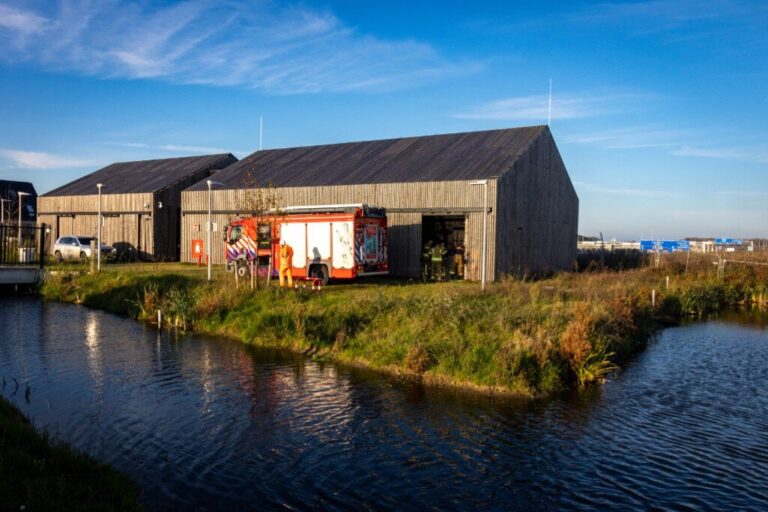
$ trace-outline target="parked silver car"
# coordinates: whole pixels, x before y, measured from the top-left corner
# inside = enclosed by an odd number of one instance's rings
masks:
[[[62,236],[55,242],[53,250],[54,258],[59,262],[66,260],[74,260],[87,261],[91,256],[91,241],[95,241],[95,237],[85,236]],[[108,245],[102,244],[101,249],[102,258],[106,259],[110,259],[116,256],[116,250],[112,247]]]

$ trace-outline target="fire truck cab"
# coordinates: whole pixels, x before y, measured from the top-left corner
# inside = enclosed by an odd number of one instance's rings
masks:
[[[387,242],[387,220],[385,209],[362,204],[289,207],[262,215],[234,220],[226,227],[224,240],[227,271],[237,271],[241,276],[246,276],[252,268],[261,275],[266,275],[270,268],[273,276],[277,276],[280,244],[283,239],[294,251],[292,269],[294,278],[308,278],[319,279],[325,284],[329,279],[348,280],[363,276],[388,275]]]

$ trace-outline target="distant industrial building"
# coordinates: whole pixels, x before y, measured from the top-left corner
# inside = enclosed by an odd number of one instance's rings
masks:
[[[410,277],[420,276],[424,247],[429,242],[440,243],[463,253],[466,263],[463,278],[480,280],[484,218],[487,214],[487,274],[489,281],[508,274],[572,268],[575,256],[579,205],[578,198],[550,131],[546,126],[530,127],[268,150],[259,151],[217,173],[211,197],[214,224],[220,228],[212,238],[212,262],[223,263],[222,227],[234,216],[250,214],[254,197],[271,196],[279,207],[363,203],[385,207],[388,215],[389,264],[393,275]],[[209,193],[204,180],[182,192],[182,261],[193,262],[192,241],[205,239]]]
[[[19,205],[21,204],[21,220],[23,224],[34,223],[36,220],[36,209],[37,193],[32,183],[27,182],[4,180],[0,180],[0,221],[9,224],[17,224],[19,220]],[[19,202],[21,196],[21,203]]]
[[[180,195],[182,190],[237,161],[231,153],[200,156],[114,163],[40,196],[38,200],[38,221],[51,226],[48,248],[49,253],[53,241],[64,235],[97,235],[99,200],[97,184],[102,184],[101,210],[104,218],[102,241],[116,247],[122,256],[137,257],[144,260],[177,261],[179,257],[180,231]]]
[[[625,250],[628,251],[632,250],[639,251],[641,247],[640,242],[634,241],[619,241],[614,239],[602,241],[598,240],[580,240],[577,244],[577,249],[580,251],[594,251],[598,250],[611,251]]]
[[[686,252],[706,253],[717,252],[737,252],[742,251],[751,252],[755,251],[755,241],[732,238],[690,239],[678,240],[657,240],[619,241],[615,239],[602,241],[598,240],[580,240],[577,245],[578,251],[640,251],[646,253],[663,253]]]

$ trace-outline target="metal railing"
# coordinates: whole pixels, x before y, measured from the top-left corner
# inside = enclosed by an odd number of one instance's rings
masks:
[[[43,268],[45,259],[46,239],[46,228],[44,224],[39,226],[29,223],[22,223],[22,225],[14,224],[0,224],[0,266],[22,266]]]

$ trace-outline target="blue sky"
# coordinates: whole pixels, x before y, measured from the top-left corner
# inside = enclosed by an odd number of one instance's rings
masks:
[[[28,180],[42,193],[111,162],[227,151],[242,157],[258,148],[259,116],[264,115],[264,148],[269,148],[530,125],[546,123],[548,81],[553,83],[552,130],[581,200],[579,233],[621,238],[703,236],[768,237],[768,2],[659,0],[632,2],[323,2],[281,3],[243,0],[171,2],[62,1],[52,2],[0,0],[0,178]]]

